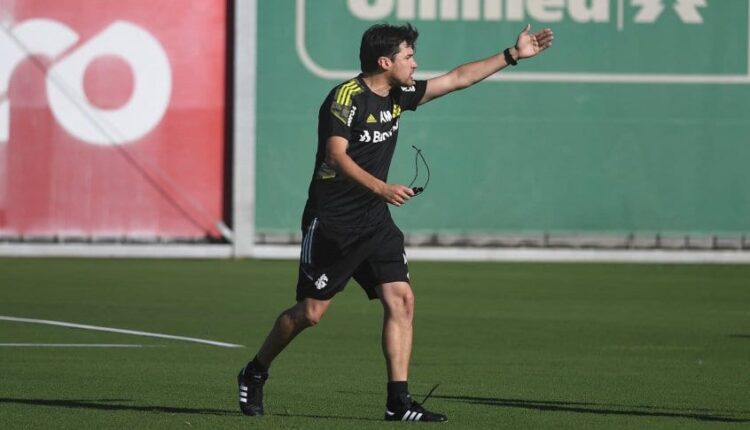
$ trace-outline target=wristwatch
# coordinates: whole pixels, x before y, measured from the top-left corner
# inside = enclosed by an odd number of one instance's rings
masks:
[[[511,64],[509,65],[515,66],[518,64],[517,60],[513,58],[512,54],[511,56],[510,48],[506,48],[503,52],[506,63]]]

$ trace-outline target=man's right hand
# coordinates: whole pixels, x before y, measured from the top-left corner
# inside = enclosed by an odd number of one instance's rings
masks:
[[[376,194],[384,201],[395,206],[399,207],[408,201],[408,200],[415,195],[412,189],[403,185],[397,184],[390,184],[384,183],[382,189]]]

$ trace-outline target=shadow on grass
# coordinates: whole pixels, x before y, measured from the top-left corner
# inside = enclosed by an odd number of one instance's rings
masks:
[[[649,417],[679,418],[713,422],[740,423],[750,422],[750,418],[742,418],[725,414],[736,414],[740,412],[724,410],[718,411],[706,409],[682,409],[647,406],[632,406],[576,402],[527,400],[485,397],[446,395],[433,395],[432,398],[496,407],[528,409],[542,411]],[[71,400],[0,398],[0,404],[15,404],[109,411],[129,411],[159,413],[188,414],[224,416],[239,416],[240,412],[233,410],[156,406],[143,406],[122,404],[132,401],[124,399]],[[343,420],[372,421],[383,421],[380,419],[363,417],[280,413],[269,413],[269,416]]]
[[[380,422],[384,421],[383,419],[369,418],[365,417],[343,416],[321,415],[302,414],[286,413],[269,413],[266,415],[280,417],[301,418],[324,419],[346,420],[367,421],[373,421]]]
[[[750,335],[744,334],[732,334],[728,336],[731,338],[741,338],[750,339]]]
[[[750,422],[750,418],[742,418],[726,415],[727,413],[734,414],[739,412],[726,410],[714,411],[707,409],[680,409],[649,406],[634,406],[558,401],[545,401],[513,399],[465,396],[434,395],[431,397],[474,404],[500,407],[528,409],[542,411],[585,413],[591,414],[654,417],[677,418],[693,419],[703,421],[737,423]]]
[[[77,400],[28,399],[6,398],[0,398],[0,405],[5,404],[17,404],[24,405],[57,407],[77,409],[89,409],[105,411],[129,411],[159,413],[188,414],[223,416],[241,416],[241,413],[237,410],[206,409],[175,407],[153,406],[145,406],[122,404],[133,400],[121,399]],[[320,419],[351,420],[366,421],[382,421],[382,419],[348,416],[336,416],[282,413],[267,413],[268,416],[289,417]]]
[[[0,398],[0,405],[5,404],[17,404],[37,406],[61,407],[75,409],[88,409],[108,411],[131,411],[161,413],[190,414],[227,416],[232,415],[238,415],[239,411],[231,410],[190,408],[178,407],[152,406],[127,405],[121,403],[131,402],[131,400],[119,399],[81,400],[26,399],[8,398]]]

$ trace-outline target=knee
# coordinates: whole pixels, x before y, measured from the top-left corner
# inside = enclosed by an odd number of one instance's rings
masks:
[[[408,289],[401,298],[404,311],[408,316],[410,318],[412,318],[414,312],[415,302],[415,298],[413,293],[411,289]]]
[[[300,306],[296,306],[286,311],[284,315],[297,326],[302,328],[306,328],[314,326],[318,324],[322,318],[323,313],[315,310]]]
[[[305,327],[312,327],[318,324],[322,318],[322,314],[308,310],[306,310],[301,317],[302,323]]]
[[[406,303],[407,314],[407,318],[411,321],[413,320],[415,303],[414,296],[411,292]]]
[[[411,321],[413,318],[415,303],[415,298],[410,286],[407,284],[402,285],[389,292],[388,297],[384,302],[388,312],[393,316]]]

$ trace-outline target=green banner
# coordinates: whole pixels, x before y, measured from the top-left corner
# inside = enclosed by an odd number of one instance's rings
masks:
[[[347,75],[355,69],[361,29],[369,24],[382,21],[415,23],[427,37],[420,41],[419,55],[426,71],[446,71],[470,58],[480,58],[506,46],[528,22],[537,27],[553,27],[560,42],[570,49],[558,49],[534,67],[534,71],[557,74],[560,79],[611,79],[620,74],[655,75],[680,81],[680,76],[709,75],[715,78],[748,74],[748,0],[687,0],[677,1],[647,0],[445,0],[441,1],[389,0],[369,1],[365,0],[333,1],[299,0],[297,4],[296,31],[302,40],[298,47],[310,70],[317,73],[313,64],[331,74]],[[722,52],[719,58],[714,55],[717,48]]]
[[[439,99],[403,116],[399,143],[389,181],[408,183],[414,175],[413,145],[422,148],[433,173],[427,192],[391,212],[406,232],[490,234],[531,233],[620,234],[639,233],[736,235],[750,233],[750,174],[747,167],[750,156],[749,0],[285,0],[258,2],[257,198],[256,225],[258,233],[297,233],[315,156],[317,109],[331,87],[357,74],[360,35],[371,24],[412,22],[420,31],[416,57],[421,78],[429,77],[510,47],[527,22],[535,29],[550,27],[556,32],[552,49],[469,89]]]

